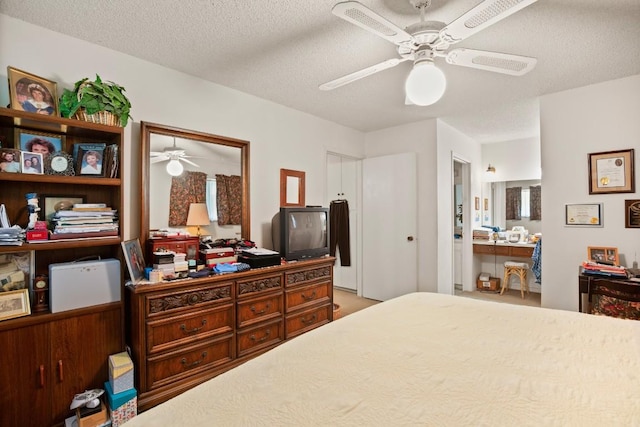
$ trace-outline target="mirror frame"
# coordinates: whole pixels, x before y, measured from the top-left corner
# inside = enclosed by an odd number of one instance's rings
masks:
[[[140,241],[142,248],[146,248],[150,233],[149,224],[150,199],[149,188],[150,160],[150,139],[152,134],[156,134],[185,139],[189,139],[202,142],[240,148],[241,152],[242,200],[241,226],[242,238],[250,240],[250,212],[249,173],[249,141],[220,136],[212,134],[142,121],[141,126],[141,165],[139,174],[141,199],[140,214]]]
[[[305,172],[286,169],[280,169],[280,207],[296,207],[305,205]],[[297,202],[287,202],[288,186],[288,178],[293,178],[298,180]]]

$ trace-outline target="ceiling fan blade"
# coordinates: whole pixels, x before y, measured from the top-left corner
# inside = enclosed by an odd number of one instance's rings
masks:
[[[151,157],[150,162],[152,164],[158,163],[164,161],[169,160],[169,157],[165,156],[157,156],[155,157]]]
[[[446,43],[451,44],[459,42],[472,35],[537,1],[538,0],[485,0],[443,28],[440,32],[440,39]]]
[[[411,59],[408,57],[403,58],[394,58],[374,65],[358,71],[349,74],[339,78],[323,84],[319,86],[319,89],[325,91],[334,89],[360,79],[395,66],[401,62]]]
[[[360,3],[356,1],[344,1],[336,4],[332,9],[332,13],[337,16],[383,38],[395,44],[399,45],[413,41],[413,37],[408,33],[402,29]]]
[[[508,54],[495,52],[458,48],[450,51],[446,54],[445,59],[448,64],[463,66],[516,76],[521,76],[527,73],[533,69],[537,62],[536,58]]]
[[[185,157],[180,157],[179,160],[194,166],[196,167],[200,167],[200,166],[193,162],[184,158]]]

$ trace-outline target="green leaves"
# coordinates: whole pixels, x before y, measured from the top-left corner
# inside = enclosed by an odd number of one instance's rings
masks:
[[[60,109],[62,117],[73,117],[78,110],[82,108],[85,109],[87,114],[94,114],[101,111],[108,111],[120,118],[120,121],[123,127],[127,125],[130,114],[131,104],[124,94],[125,88],[115,83],[108,81],[103,81],[97,73],[95,81],[90,81],[87,77],[75,83],[73,92],[65,88],[60,98]]]

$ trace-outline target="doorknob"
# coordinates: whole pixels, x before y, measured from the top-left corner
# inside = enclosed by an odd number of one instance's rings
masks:
[[[410,242],[414,240],[414,237],[412,236],[408,236],[407,238],[407,242],[408,241]]]

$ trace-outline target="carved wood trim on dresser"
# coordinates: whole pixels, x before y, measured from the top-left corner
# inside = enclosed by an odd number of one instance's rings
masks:
[[[333,320],[333,256],[229,274],[157,284],[140,284],[127,287],[128,343],[131,349],[135,367],[135,381],[138,392],[138,410],[143,411],[160,403],[273,348],[285,341]]]

